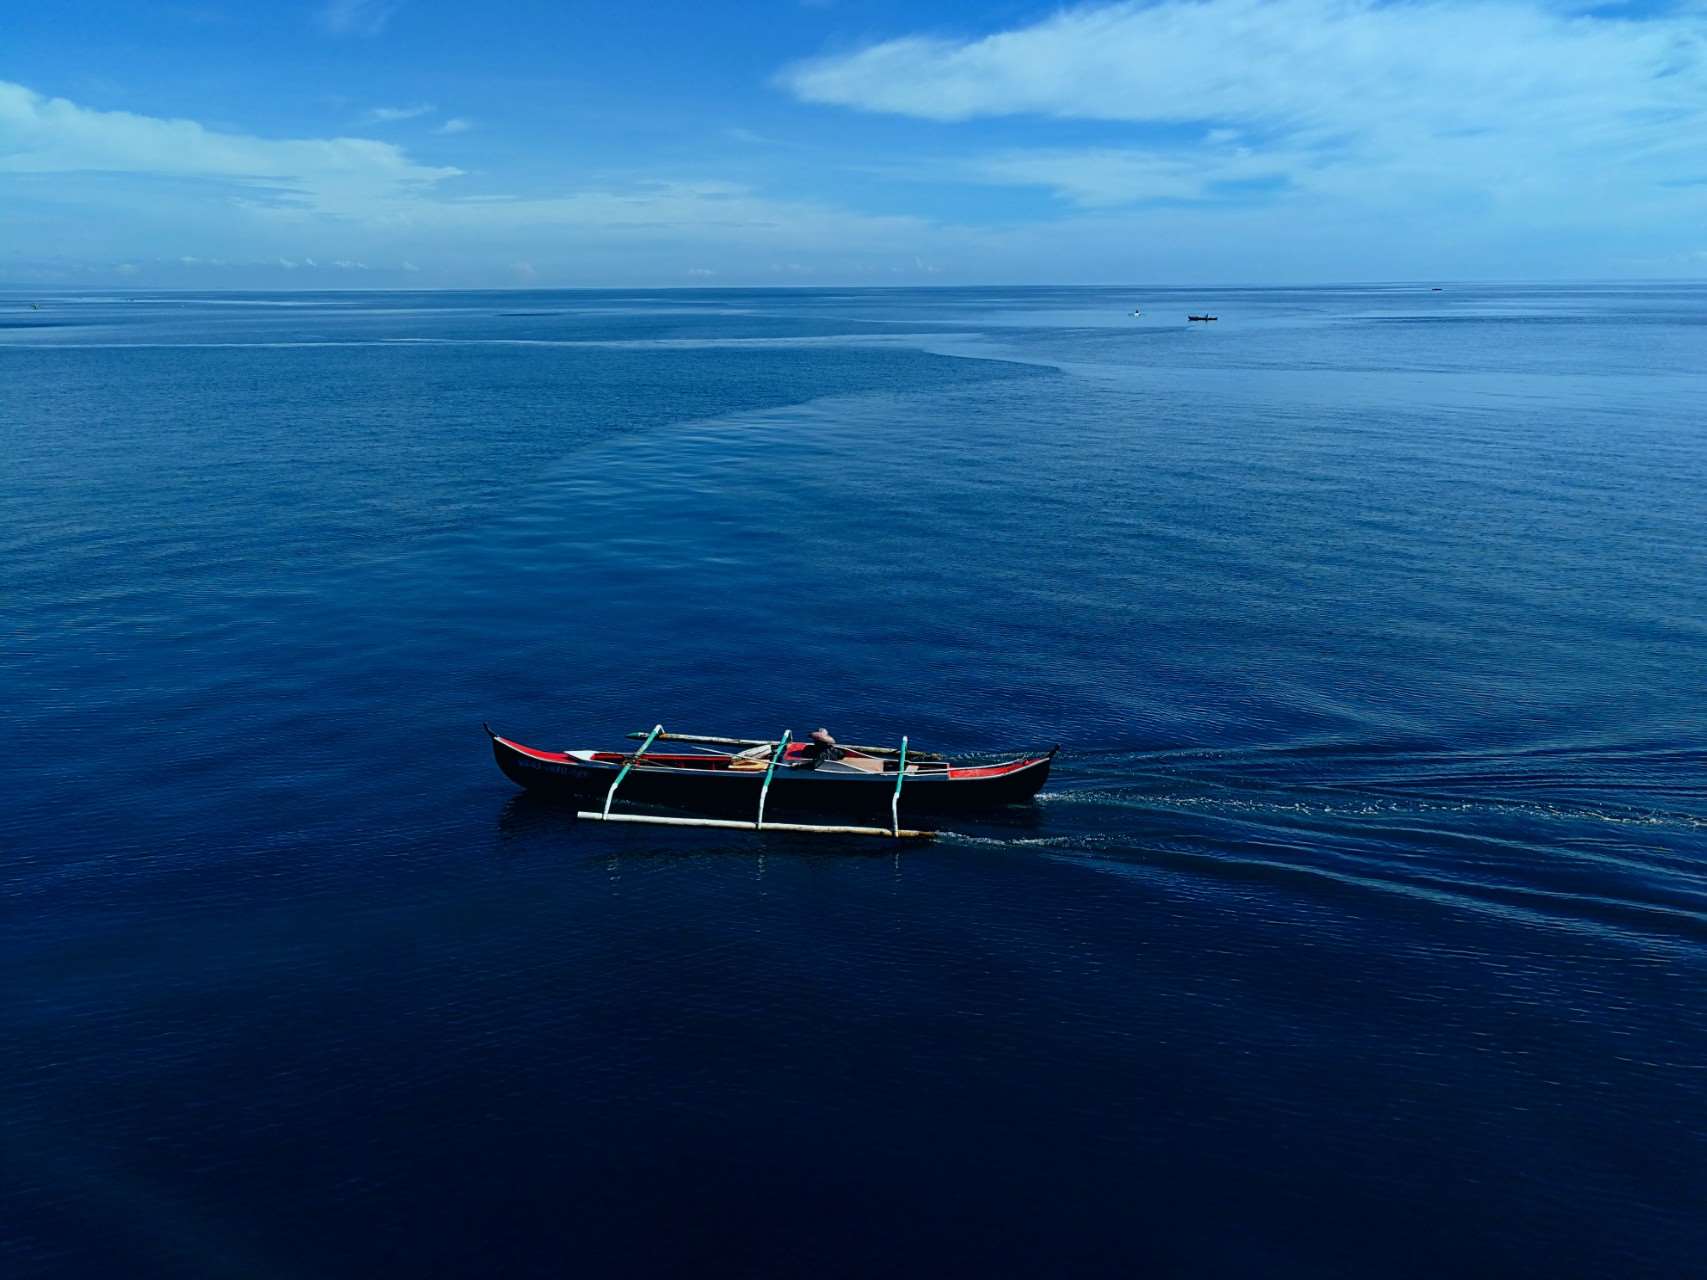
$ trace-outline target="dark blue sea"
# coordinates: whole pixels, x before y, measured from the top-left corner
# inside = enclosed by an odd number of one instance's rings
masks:
[[[1065,289],[0,296],[0,973],[0,1270],[9,1277],[743,1276],[1675,1276],[1700,1273],[1707,1237],[1707,286],[1446,287],[1274,290]],[[541,747],[612,746],[639,728],[763,736],[827,725],[842,739],[971,752],[1064,746],[1036,806],[953,823],[933,845],[590,824],[517,792],[495,768],[481,722]]]

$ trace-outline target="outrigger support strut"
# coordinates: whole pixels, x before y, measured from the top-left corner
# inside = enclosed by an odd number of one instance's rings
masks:
[[[764,810],[773,773],[791,741],[792,731],[787,731],[777,743],[722,739],[708,739],[666,734],[661,724],[646,734],[638,750],[626,760],[607,792],[602,811],[577,811],[578,818],[598,821],[753,830],[875,836],[900,839],[931,839],[938,833],[927,830],[904,829],[899,826],[898,805],[906,768],[907,738],[903,738],[899,754],[899,774],[892,802],[892,822],[890,828],[843,825],[825,825],[764,821]],[[611,807],[619,786],[648,750],[659,740],[677,739],[757,746],[774,746],[761,788],[757,815],[753,823],[721,819],[658,816],[647,814],[611,813]]]
[[[793,730],[785,730],[783,735],[770,759],[761,788],[756,819],[754,825],[756,830],[763,829],[763,819],[766,800],[772,777],[778,762],[788,747]]]
[[[896,787],[892,799],[892,832],[897,838],[900,832],[898,812],[898,807],[902,788],[906,774],[907,763],[908,737],[903,735],[899,752]]]
[[[607,793],[601,815],[607,820],[610,816],[610,809],[617,789],[645,752],[663,733],[663,725],[657,724],[639,748],[622,767]]]

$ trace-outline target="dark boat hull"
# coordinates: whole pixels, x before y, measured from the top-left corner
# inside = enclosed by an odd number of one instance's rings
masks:
[[[1054,752],[1001,765],[952,769],[944,774],[909,775],[901,793],[900,816],[973,812],[1031,801],[1047,780]],[[764,771],[736,772],[644,767],[630,770],[617,793],[619,805],[656,806],[740,819],[756,815]],[[773,776],[765,807],[766,819],[818,815],[856,817],[888,825],[895,786],[895,773],[865,776],[780,768]],[[491,738],[495,760],[509,780],[532,792],[599,807],[618,772],[614,764],[583,762],[561,753],[539,751],[493,734]]]

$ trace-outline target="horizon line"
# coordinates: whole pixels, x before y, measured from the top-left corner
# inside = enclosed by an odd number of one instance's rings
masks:
[[[158,286],[126,291],[99,285],[27,285],[0,283],[0,294],[123,294],[127,296],[186,294],[292,293],[297,294],[439,293],[499,293],[522,294],[581,292],[807,292],[831,289],[842,291],[939,291],[1047,289],[1260,290],[1399,287],[1587,285],[1707,285],[1707,275],[1690,276],[1660,276],[1461,278],[1441,277],[1369,280],[1326,280],[1286,283],[1163,284],[1154,282],[1044,283],[1012,283],[804,284],[560,285],[424,286],[229,287]]]

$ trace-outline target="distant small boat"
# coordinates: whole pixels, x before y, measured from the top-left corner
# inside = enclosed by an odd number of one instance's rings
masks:
[[[1134,317],[1139,317],[1143,315],[1142,310],[1136,309],[1130,314]]]
[[[1430,291],[1433,292],[1440,292],[1442,291],[1441,287],[1432,287]]]
[[[1188,315],[1188,321],[1195,322],[1210,322],[1218,320],[1218,316],[1203,314],[1205,315]]]

